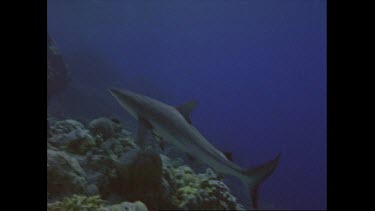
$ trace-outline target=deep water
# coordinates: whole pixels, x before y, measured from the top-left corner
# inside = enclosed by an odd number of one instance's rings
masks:
[[[85,119],[106,115],[113,115],[123,119],[130,120],[127,114],[107,92],[108,87],[124,88],[156,98],[169,104],[176,105],[195,99],[199,101],[199,105],[192,115],[193,123],[210,142],[219,149],[232,152],[235,163],[245,167],[260,164],[282,152],[281,161],[274,174],[261,186],[260,203],[278,209],[326,209],[326,0],[299,1],[293,0],[259,0],[255,1],[235,0],[161,0],[157,1],[133,0],[48,0],[48,32],[55,40],[67,64],[73,80],[65,91],[50,101],[50,110],[57,115]],[[233,190],[245,205],[249,202],[240,194],[248,190]]]

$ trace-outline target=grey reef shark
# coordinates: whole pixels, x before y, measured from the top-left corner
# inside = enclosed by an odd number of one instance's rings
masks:
[[[190,116],[191,111],[196,107],[197,103],[195,100],[176,107],[164,103],[146,96],[126,90],[121,90],[114,88],[110,88],[109,91],[117,100],[138,122],[137,136],[136,140],[141,147],[145,146],[147,138],[150,133],[153,137],[160,142],[167,141],[194,158],[206,164],[219,173],[228,175],[232,175],[240,179],[249,190],[250,196],[254,209],[258,209],[258,193],[260,184],[272,174],[279,162],[280,154],[277,155],[273,160],[269,161],[262,165],[247,169],[242,168],[231,161],[225,154],[218,150],[206,140],[192,124]]]

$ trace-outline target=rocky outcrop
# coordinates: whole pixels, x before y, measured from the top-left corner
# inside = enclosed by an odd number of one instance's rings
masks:
[[[96,141],[94,137],[84,127],[80,122],[73,120],[65,120],[63,121],[59,121],[55,122],[51,127],[50,125],[50,131],[51,135],[48,139],[48,142],[53,146],[58,147],[72,153],[76,153],[82,155],[95,146],[96,146]]]
[[[112,137],[115,133],[120,132],[121,128],[119,124],[117,122],[107,118],[102,117],[92,120],[89,124],[89,129],[93,134],[100,135],[105,139]]]
[[[147,204],[147,205],[152,211],[169,204],[168,198],[162,188],[162,162],[158,153],[150,151],[143,151],[136,149],[122,155],[116,163],[117,177],[112,180],[110,186],[110,194],[115,194],[124,199],[132,201],[139,200]]]
[[[47,33],[47,100],[52,96],[59,92],[66,86],[69,81],[68,71],[61,55],[54,40]]]
[[[47,192],[52,195],[58,197],[66,194],[77,193],[85,193],[88,185],[86,178],[86,174],[76,159],[64,152],[51,149],[47,149]]]

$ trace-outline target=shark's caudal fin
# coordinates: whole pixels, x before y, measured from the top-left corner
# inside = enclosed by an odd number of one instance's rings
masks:
[[[259,188],[260,184],[272,174],[276,167],[278,163],[280,158],[280,154],[278,154],[273,160],[269,161],[262,165],[252,168],[245,170],[245,175],[250,178],[248,180],[252,182],[245,182],[249,189],[251,199],[254,209],[258,209],[258,196]]]

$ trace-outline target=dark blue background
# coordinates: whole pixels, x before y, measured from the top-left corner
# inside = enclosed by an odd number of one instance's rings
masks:
[[[285,209],[326,209],[326,0],[262,0],[256,1],[234,0],[167,0],[159,1],[131,0],[48,0],[48,30],[59,46],[73,78],[72,87],[54,101],[55,105],[60,104],[73,116],[88,113],[93,117],[112,113],[126,115],[105,89],[111,86],[125,88],[148,95],[174,105],[195,99],[200,103],[192,117],[195,125],[209,141],[219,148],[233,152],[235,162],[245,167],[262,163],[272,158],[278,153],[282,153],[281,162],[274,174],[262,186],[260,196],[262,203],[270,207]]]

